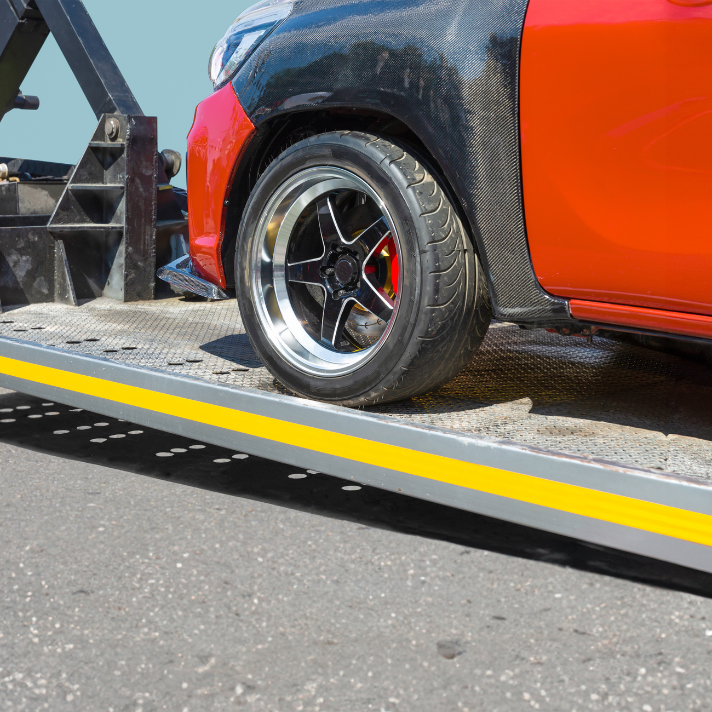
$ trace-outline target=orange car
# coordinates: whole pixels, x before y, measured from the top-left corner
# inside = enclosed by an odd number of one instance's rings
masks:
[[[712,341],[712,0],[264,0],[241,15],[217,45],[209,63],[215,93],[198,107],[188,143],[190,258],[170,266],[183,285],[207,296],[228,297],[235,288],[247,334],[266,366],[288,389],[322,400],[354,405],[406,398],[434,389],[453,377],[472,359],[493,317],[529,328],[551,328],[565,334],[592,335],[599,327]]]

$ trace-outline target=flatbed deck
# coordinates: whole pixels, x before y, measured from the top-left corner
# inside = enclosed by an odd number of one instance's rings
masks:
[[[128,304],[100,299],[75,307],[54,304],[25,306],[0,315],[0,385],[182,434],[376,486],[712,572],[712,368],[705,363],[601,338],[592,341],[494,323],[475,361],[452,382],[436,392],[401,403],[356,410],[330,406],[294,397],[269,374],[250,347],[235,301],[196,302],[174,299]]]

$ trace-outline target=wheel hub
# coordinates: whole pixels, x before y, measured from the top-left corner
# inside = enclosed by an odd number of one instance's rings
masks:
[[[358,273],[358,265],[354,259],[348,256],[342,258],[336,263],[335,270],[335,276],[340,286],[347,288],[353,284]]]
[[[332,295],[336,299],[344,298],[359,288],[361,268],[361,262],[358,253],[341,245],[336,245],[329,250],[320,271],[323,281],[323,285]]]

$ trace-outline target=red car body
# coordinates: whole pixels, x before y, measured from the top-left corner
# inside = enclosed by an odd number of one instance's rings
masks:
[[[241,107],[231,84],[227,84],[197,107],[193,126],[188,137],[188,181],[190,252],[194,268],[201,277],[223,288],[227,287],[221,254],[221,247],[224,237],[227,208],[226,203],[239,162],[240,156],[255,128]]]
[[[712,0],[530,0],[522,37],[520,84],[520,117],[523,194],[529,249],[536,279],[547,293],[568,299],[571,317],[588,323],[712,339]],[[223,261],[227,203],[240,160],[256,131],[229,82],[199,106],[189,138],[187,166],[190,209],[190,252],[194,269],[201,277],[224,288],[228,286]]]

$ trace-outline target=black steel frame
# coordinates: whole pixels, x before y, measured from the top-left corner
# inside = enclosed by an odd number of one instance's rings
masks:
[[[50,214],[36,208],[36,204],[47,204],[48,191],[35,186],[38,199],[33,206],[23,212],[19,191],[31,194],[30,186],[8,183],[0,184],[0,213],[5,192],[16,209],[10,214],[0,215],[0,304],[7,306],[40,301],[60,301],[78,304],[83,300],[103,296],[125,301],[147,300],[156,297],[156,266],[177,257],[187,239],[187,222],[157,152],[157,119],[145,116],[81,0],[0,0],[0,119],[16,106],[21,86],[50,32],[54,36],[99,122],[84,154],[65,181],[66,185]],[[38,162],[18,162],[28,167]],[[17,263],[18,248],[23,258]]]

